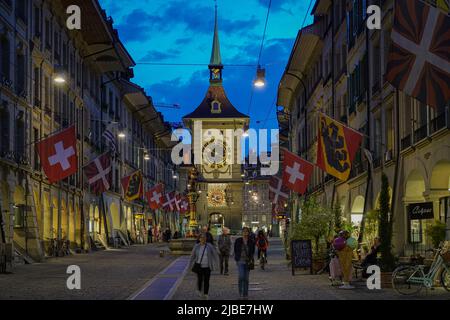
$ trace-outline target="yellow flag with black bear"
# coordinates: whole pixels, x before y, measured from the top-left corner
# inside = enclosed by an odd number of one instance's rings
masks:
[[[317,166],[329,174],[343,181],[347,181],[350,175],[353,161],[362,141],[363,135],[360,133],[352,129],[345,126],[339,122],[332,119],[324,114],[320,114],[318,143]]]
[[[131,175],[122,179],[122,185],[124,192],[124,199],[127,201],[131,201],[139,199],[143,197],[143,179],[142,172],[140,171],[136,171]]]

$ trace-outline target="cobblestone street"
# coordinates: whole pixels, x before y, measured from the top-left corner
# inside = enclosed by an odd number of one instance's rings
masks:
[[[16,266],[13,274],[0,274],[0,299],[48,300],[52,299],[71,300],[77,299],[90,300],[109,300],[126,299],[172,262],[175,258],[167,254],[163,259],[159,257],[159,250],[167,250],[166,246],[162,244],[145,246],[133,246],[129,248],[94,252],[86,255],[74,255],[62,258],[47,259],[46,263]],[[68,265],[78,265],[81,269],[81,290],[67,290],[66,281],[69,276],[66,272]]]
[[[133,246],[129,248],[94,252],[90,254],[48,259],[44,264],[22,265],[16,267],[13,274],[0,275],[0,299],[41,300],[122,300],[126,299],[147,300],[171,299],[176,300],[198,300],[195,291],[196,277],[187,267],[188,257],[175,257],[167,253],[162,259],[159,255],[160,250],[169,251],[166,244],[144,246]],[[375,291],[368,290],[364,281],[355,282],[356,290],[341,290],[331,286],[326,275],[310,275],[304,271],[297,272],[296,276],[291,276],[291,271],[284,257],[284,251],[280,239],[272,239],[268,257],[269,263],[264,272],[257,264],[250,276],[250,300],[336,300],[359,299],[363,300],[440,299],[450,300],[450,294],[442,289],[424,290],[417,296],[402,296],[390,289]],[[236,264],[231,256],[230,261],[230,276],[223,276],[214,271],[211,278],[210,300],[237,300],[238,296]],[[69,276],[66,272],[68,265],[78,265],[81,269],[81,290],[70,291],[66,287],[66,281]]]
[[[352,290],[342,290],[331,286],[327,275],[310,275],[305,272],[299,272],[293,277],[284,257],[284,251],[280,239],[272,239],[268,255],[268,264],[265,271],[261,270],[256,262],[255,270],[250,273],[250,291],[249,296],[250,300],[336,300],[359,299],[365,300],[380,299],[388,300],[407,299],[450,299],[450,294],[442,289],[430,291],[423,290],[418,296],[402,296],[390,289],[385,289],[372,291],[367,288],[365,282],[360,281],[355,283],[356,289]],[[223,276],[215,272],[211,275],[210,300],[237,300],[239,296],[237,285],[238,279],[236,266],[232,257],[230,259],[230,276]],[[173,297],[176,300],[189,300],[198,299],[195,292],[196,277],[192,272],[188,271],[184,280]]]

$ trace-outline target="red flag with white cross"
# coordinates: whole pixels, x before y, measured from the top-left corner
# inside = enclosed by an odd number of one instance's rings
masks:
[[[164,197],[163,204],[163,208],[167,211],[171,211],[171,212],[175,211],[176,207],[176,199],[175,192],[169,192],[171,193],[167,193]]]
[[[75,126],[72,126],[41,141],[36,144],[36,150],[40,158],[43,169],[50,183],[55,183],[64,179],[76,173],[78,169]]]
[[[283,181],[279,177],[273,176],[270,181],[269,188],[269,196],[272,203],[273,204],[277,205],[282,204],[284,204],[289,197],[289,190],[283,185]]]
[[[283,185],[289,189],[300,194],[304,194],[306,192],[309,181],[314,169],[314,165],[302,159],[294,154],[284,150],[283,173]]]
[[[396,0],[395,4],[393,28],[391,34],[392,43],[388,58],[385,79],[396,88],[415,98],[421,102],[437,109],[445,107],[450,100],[450,16],[422,0]],[[444,7],[442,1],[440,7]]]
[[[92,192],[96,194],[100,194],[110,189],[112,182],[112,172],[111,159],[108,152],[95,159],[86,166],[84,167],[84,171],[88,180]]]
[[[163,204],[163,186],[162,184],[158,184],[153,188],[149,190],[146,194],[150,208],[153,210],[159,209]]]
[[[186,196],[178,195],[177,194],[177,199],[176,201],[178,209],[181,214],[185,214],[189,212],[189,202]]]

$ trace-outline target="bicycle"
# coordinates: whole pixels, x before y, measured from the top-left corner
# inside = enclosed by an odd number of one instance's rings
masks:
[[[398,267],[393,273],[392,278],[392,283],[394,290],[400,294],[407,295],[412,295],[417,294],[425,287],[429,289],[433,288],[436,277],[440,274],[440,281],[443,287],[450,293],[450,251],[443,254],[441,246],[439,249],[433,250],[427,250],[435,252],[433,262],[429,270],[425,274],[425,265],[406,265]]]
[[[262,270],[265,270],[265,264],[267,264],[266,252],[265,250],[261,250],[260,257],[260,266]]]

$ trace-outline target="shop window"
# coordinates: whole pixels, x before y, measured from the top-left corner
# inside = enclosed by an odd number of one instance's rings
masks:
[[[14,228],[24,228],[25,226],[25,218],[24,216],[25,212],[23,204],[18,206],[14,206]]]
[[[410,220],[410,233],[409,235],[410,239],[410,243],[415,244],[424,242],[423,241],[423,225],[421,220]]]

